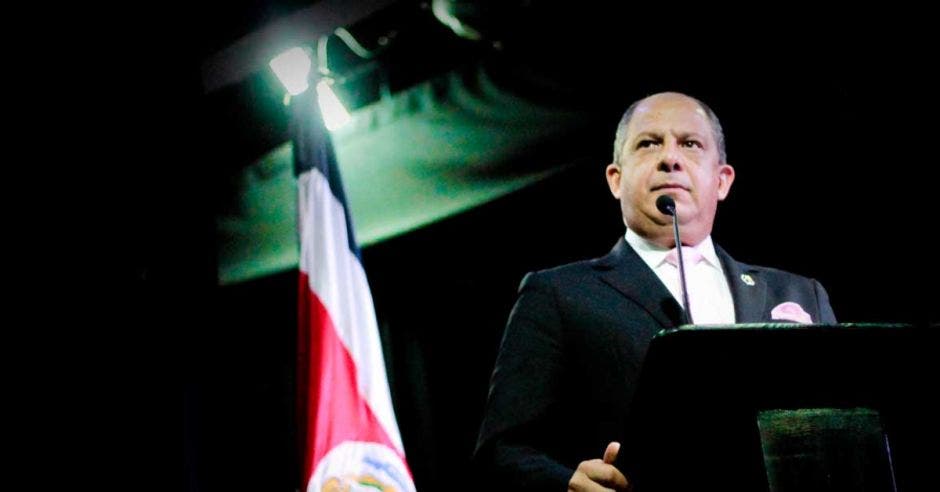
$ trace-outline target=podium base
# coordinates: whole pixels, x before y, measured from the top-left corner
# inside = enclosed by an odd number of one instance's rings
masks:
[[[888,443],[881,425],[879,412],[866,408],[816,408],[759,411],[757,418],[765,467],[770,492],[822,491],[895,492],[895,487]]]

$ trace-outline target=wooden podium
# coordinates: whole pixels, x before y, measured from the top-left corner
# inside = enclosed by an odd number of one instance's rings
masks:
[[[709,490],[761,492],[864,491],[904,491],[937,490],[930,475],[937,465],[934,427],[940,420],[938,409],[938,328],[906,325],[846,324],[834,325],[742,324],[717,326],[688,326],[662,331],[652,340],[625,426],[622,451],[615,464],[631,478],[637,492]]]

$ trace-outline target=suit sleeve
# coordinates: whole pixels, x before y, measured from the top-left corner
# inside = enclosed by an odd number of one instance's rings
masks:
[[[551,454],[553,436],[559,432],[556,411],[559,407],[565,371],[562,322],[553,289],[544,274],[534,273],[526,276],[520,285],[519,296],[508,321],[492,376],[488,398],[474,459],[475,468],[485,477],[491,490],[550,490],[565,491],[574,471],[558,462]]]
[[[827,292],[823,286],[818,281],[813,280],[818,309],[819,309],[819,323],[824,324],[835,324],[837,323],[835,315],[830,303]]]

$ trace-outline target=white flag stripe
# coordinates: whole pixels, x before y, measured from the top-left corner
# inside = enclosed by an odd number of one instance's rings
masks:
[[[310,290],[317,295],[329,313],[339,337],[356,364],[359,394],[365,399],[397,450],[404,455],[404,451],[391,402],[384,361],[372,299],[365,272],[358,258],[350,251],[344,209],[330,189],[328,181],[317,169],[299,175],[299,227],[301,239],[300,269],[308,274]],[[335,261],[322,261],[328,257]]]

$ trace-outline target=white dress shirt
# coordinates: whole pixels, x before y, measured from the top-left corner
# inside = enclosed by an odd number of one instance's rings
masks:
[[[728,282],[716,253],[710,235],[693,248],[702,253],[703,260],[692,266],[689,258],[685,258],[685,269],[690,309],[694,324],[735,324],[735,317],[733,300]],[[670,250],[656,245],[639,236],[631,230],[627,229],[625,236],[627,242],[653,271],[681,306],[683,305],[678,267],[666,261],[666,257]]]

